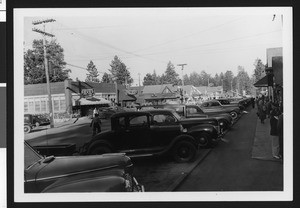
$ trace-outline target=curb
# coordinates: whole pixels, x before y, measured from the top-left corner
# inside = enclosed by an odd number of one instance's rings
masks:
[[[180,185],[190,174],[206,157],[211,151],[213,149],[204,149],[201,151],[206,151],[203,153],[205,154],[201,156],[203,157],[197,158],[199,159],[195,161],[192,166],[189,167],[187,171],[181,173],[181,176],[170,186],[165,190],[168,191],[176,191],[174,190],[180,186]]]

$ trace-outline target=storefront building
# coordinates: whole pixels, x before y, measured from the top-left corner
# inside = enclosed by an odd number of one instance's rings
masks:
[[[50,83],[51,94],[52,100],[52,104],[54,116],[57,116],[63,114],[71,114],[77,109],[83,109],[83,115],[87,114],[87,109],[93,107],[97,107],[114,105],[118,102],[116,94],[118,86],[112,83],[95,83],[79,82],[75,82],[71,80],[66,80],[63,82]],[[47,88],[46,84],[33,84],[31,85],[24,85],[24,113],[35,114],[40,114],[49,113],[48,100]]]

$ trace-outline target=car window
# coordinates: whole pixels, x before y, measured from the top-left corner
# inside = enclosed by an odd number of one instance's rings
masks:
[[[177,121],[176,120],[172,115],[158,114],[159,115],[154,115],[153,118],[154,124],[173,124]]]
[[[196,108],[192,107],[188,107],[187,109],[187,113],[188,115],[193,114],[199,113],[198,112],[198,110]]]
[[[217,102],[211,102],[211,106],[219,106],[221,105]]]
[[[142,115],[142,116],[131,117],[129,120],[129,125],[130,127],[134,127],[145,126],[147,123],[148,122],[147,117],[146,115]]]
[[[209,103],[203,103],[202,106],[204,107],[208,107],[209,105]]]
[[[32,149],[25,144],[24,145],[24,156],[25,154],[24,161],[24,168],[28,168],[28,167],[41,159],[42,157],[39,155]]]
[[[124,128],[124,130],[126,125],[125,121],[125,117],[120,117],[119,120],[119,128]]]

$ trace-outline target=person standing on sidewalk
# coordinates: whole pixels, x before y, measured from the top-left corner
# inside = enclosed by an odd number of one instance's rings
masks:
[[[277,127],[279,142],[279,154],[281,157],[282,159],[283,157],[283,114],[282,112],[279,116],[278,120]]]
[[[94,118],[93,118],[91,123],[90,126],[91,128],[92,126],[93,131],[92,136],[93,136],[101,132],[101,121],[99,117],[99,115],[100,114],[96,113]]]
[[[279,141],[277,128],[278,122],[278,117],[280,114],[279,108],[277,104],[273,103],[272,102],[270,109],[270,124],[271,128],[270,129],[270,133],[272,141],[272,154],[274,158],[278,159],[282,158],[281,157],[279,153],[280,146],[279,145]]]
[[[262,98],[259,100],[258,107],[258,111],[259,117],[260,119],[262,124],[263,124],[265,119],[266,119],[266,109],[267,111],[266,106],[264,100],[264,98]]]
[[[96,107],[95,107],[93,111],[93,116],[94,118],[97,113],[98,115],[98,111]]]
[[[255,98],[253,97],[252,96],[251,101],[253,109],[255,108]]]

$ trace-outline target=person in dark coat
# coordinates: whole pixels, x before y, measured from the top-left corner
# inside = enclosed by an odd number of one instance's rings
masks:
[[[252,106],[254,109],[255,107],[255,98],[253,97],[251,98]]]
[[[91,123],[90,126],[90,128],[91,126],[93,130],[93,134],[92,134],[93,136],[96,135],[96,134],[101,132],[101,118],[100,120],[99,115],[100,114],[96,113],[94,118],[93,118]]]
[[[259,103],[258,104],[258,114],[262,124],[263,124],[265,119],[266,119],[266,110],[267,112],[266,106],[264,100],[265,99],[260,99]]]
[[[283,157],[283,113],[281,113],[278,119],[277,128],[279,143],[279,154],[282,159]]]
[[[272,154],[274,158],[278,159],[282,158],[281,157],[279,153],[279,148],[280,150],[279,144],[278,131],[277,127],[278,123],[278,116],[280,115],[279,106],[275,103],[271,103],[270,112],[270,133],[272,141]]]

